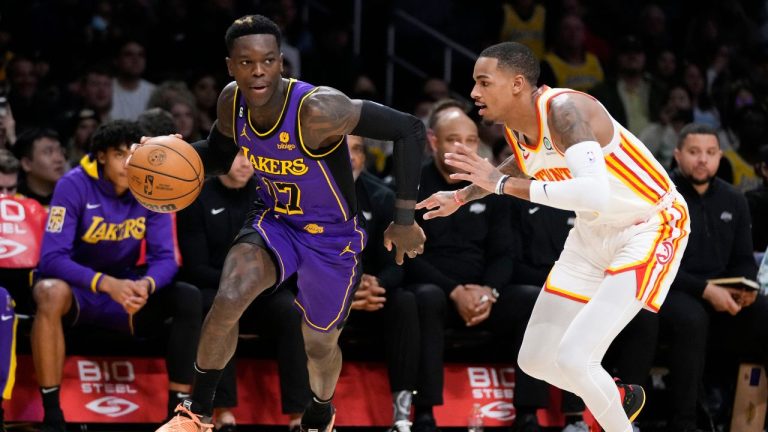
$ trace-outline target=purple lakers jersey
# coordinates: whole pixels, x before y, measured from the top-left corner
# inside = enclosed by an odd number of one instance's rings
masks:
[[[251,163],[256,173],[260,187],[259,194],[265,205],[274,211],[275,215],[296,228],[310,232],[320,230],[325,226],[346,222],[355,217],[356,203],[354,197],[354,182],[351,171],[351,165],[344,137],[330,146],[316,150],[308,149],[302,141],[299,113],[304,102],[316,89],[313,85],[292,79],[288,84],[287,95],[279,119],[269,130],[259,131],[250,122],[249,109],[245,100],[236,88],[234,100],[234,134],[238,146]]]

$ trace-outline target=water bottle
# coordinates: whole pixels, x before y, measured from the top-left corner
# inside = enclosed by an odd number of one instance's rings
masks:
[[[483,415],[481,409],[480,403],[475,403],[468,419],[468,432],[483,432],[484,428],[483,423]]]

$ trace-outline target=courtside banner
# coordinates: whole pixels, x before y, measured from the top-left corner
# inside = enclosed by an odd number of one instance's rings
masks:
[[[65,362],[61,395],[61,402],[67,421],[74,423],[160,423],[165,417],[168,382],[163,358],[76,357],[68,356]],[[486,418],[485,425],[490,426],[510,425],[515,413],[511,403],[514,390],[514,368],[491,365],[448,364],[445,368],[445,405],[436,408],[437,423],[442,426],[465,426],[473,405],[479,403]],[[336,393],[335,403],[338,409],[337,420],[338,426],[388,426],[391,422],[391,397],[385,363],[345,362]],[[288,417],[281,414],[279,382],[276,361],[270,360],[240,359],[237,364],[239,405],[235,412],[239,424],[283,425],[288,423]],[[5,403],[5,421],[41,421],[43,415],[39,391],[35,378],[31,355],[18,356],[16,383],[11,400]]]
[[[36,201],[32,199],[5,196],[0,198],[0,268],[12,269],[27,268],[34,268],[38,264],[44,225],[47,217],[45,209]]]

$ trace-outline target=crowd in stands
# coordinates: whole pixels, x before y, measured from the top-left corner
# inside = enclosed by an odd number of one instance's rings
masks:
[[[189,392],[200,325],[215,296],[228,246],[243,224],[257,186],[249,160],[238,156],[227,174],[208,178],[197,201],[173,217],[144,210],[127,192],[123,161],[138,137],[177,133],[190,142],[207,136],[215,118],[218,93],[226,82],[224,31],[236,17],[258,12],[274,18],[284,33],[285,77],[336,87],[352,96],[380,101],[384,52],[376,25],[363,28],[361,56],[351,53],[351,2],[315,2],[298,0],[208,1],[163,0],[157,2],[98,0],[91,2],[17,2],[0,6],[0,199],[22,204],[28,215],[49,212],[39,223],[43,238],[27,237],[40,254],[32,261],[0,259],[0,310],[35,316],[19,337],[29,338],[45,409],[44,431],[64,431],[65,417],[58,402],[66,330],[83,322],[142,338],[170,317],[172,323],[168,342],[169,412]],[[742,360],[768,366],[768,104],[768,5],[758,1],[613,2],[605,0],[500,0],[474,3],[454,1],[365,1],[363,17],[400,7],[474,51],[504,39],[526,43],[541,59],[541,85],[572,88],[592,95],[655,154],[689,204],[692,231],[679,274],[659,315],[642,311],[625,330],[606,358],[607,369],[627,382],[646,383],[658,362],[668,368],[672,407],[660,415],[670,431],[699,431],[708,388],[718,386],[733,396],[732,379]],[[347,137],[361,212],[370,234],[363,260],[364,275],[346,325],[358,334],[382,334],[393,402],[393,431],[412,423],[413,432],[438,430],[432,407],[443,403],[443,367],[446,338],[460,331],[485,335],[498,358],[513,365],[534,303],[574,221],[574,214],[507,197],[490,196],[467,205],[448,218],[419,222],[427,236],[424,254],[399,267],[382,244],[382,233],[392,219],[391,160],[392,144],[353,136]],[[405,87],[409,93],[397,100],[428,125],[420,197],[465,186],[452,179],[442,156],[458,141],[501,163],[511,153],[499,126],[482,123],[467,103],[471,67],[451,84],[433,76]],[[299,315],[293,304],[296,289],[289,280],[271,295],[256,300],[241,319],[240,331],[274,338],[280,368],[282,407],[294,431],[310,397]],[[518,371],[515,390],[516,430],[537,431],[535,411],[549,404],[548,386]],[[238,405],[233,358],[216,393],[216,430],[234,431],[236,422],[231,409]],[[562,408],[569,432],[584,430],[578,397],[565,395]],[[760,291],[747,291],[711,284],[710,279],[737,276],[759,281]],[[5,356],[6,327],[0,322],[0,355]],[[727,424],[728,409],[710,417]],[[425,70],[432,67],[432,53],[423,56]]]

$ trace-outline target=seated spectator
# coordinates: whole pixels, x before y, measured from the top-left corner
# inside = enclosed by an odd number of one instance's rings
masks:
[[[63,328],[85,323],[137,336],[154,335],[168,318],[172,319],[166,362],[169,378],[168,416],[191,389],[194,358],[201,325],[200,292],[190,285],[171,282],[177,270],[174,253],[171,215],[151,212],[140,205],[129,192],[125,164],[130,144],[137,142],[141,134],[135,122],[115,121],[100,126],[93,135],[90,155],[58,182],[52,199],[38,269],[40,278],[32,287],[37,310],[31,333],[33,358],[44,407],[43,431],[65,431],[65,420],[58,400],[65,354]],[[136,268],[141,243],[145,238],[147,245],[146,268]]]
[[[532,50],[538,59],[544,56],[545,38],[546,9],[543,5],[531,0],[513,0],[504,2],[502,6],[504,16],[499,38],[500,41],[510,41],[522,43]]]
[[[178,213],[179,245],[184,262],[178,278],[197,286],[202,293],[204,313],[208,312],[217,293],[225,259],[232,242],[242,227],[253,202],[258,199],[257,183],[253,175],[254,169],[241,151],[235,159],[229,173],[206,179],[200,195],[193,204]],[[294,306],[295,296],[288,288],[281,287],[270,295],[259,296],[248,308],[240,320],[240,330],[266,335],[276,341],[283,413],[290,416],[290,430],[298,430],[302,415],[311,398],[304,346],[301,330],[302,317]],[[214,423],[217,430],[231,432],[236,422],[232,409],[238,405],[234,358],[225,368],[214,396]]]
[[[146,68],[146,54],[144,45],[137,40],[127,39],[119,44],[114,60],[116,75],[113,82],[113,101],[110,113],[110,119],[120,119],[135,120],[147,108],[147,104],[155,85],[142,78]]]
[[[603,81],[604,77],[603,69],[597,57],[586,49],[585,42],[585,26],[581,18],[576,15],[567,15],[559,21],[559,30],[555,44],[551,52],[545,55],[542,61],[540,82],[551,87],[560,87],[583,91],[588,91]]]
[[[165,81],[158,86],[152,94],[148,104],[148,108],[160,108],[172,114],[176,128],[177,133],[181,134],[186,141],[191,142],[199,139],[201,131],[198,129],[197,120],[197,110],[194,96],[185,83],[180,81]]]
[[[11,149],[16,140],[16,125],[12,110],[7,98],[5,95],[0,94],[0,149]]]
[[[410,432],[412,398],[416,388],[419,356],[419,325],[415,293],[402,289],[403,269],[395,263],[394,254],[384,248],[383,233],[392,221],[391,209],[395,202],[395,195],[384,182],[365,170],[366,160],[366,138],[350,135],[347,139],[353,170],[359,214],[364,218],[368,241],[362,255],[363,273],[361,282],[355,293],[352,309],[358,311],[351,314],[348,323],[351,327],[359,326],[378,334],[385,334],[386,355],[390,387],[393,404],[393,425],[390,432]]]
[[[89,108],[95,111],[101,123],[107,122],[110,118],[110,113],[114,99],[114,93],[112,85],[113,78],[109,68],[101,65],[96,65],[89,68],[82,77],[79,90],[83,108]]]
[[[12,150],[15,156],[20,162],[22,170],[18,187],[18,192],[37,201],[45,206],[50,204],[53,192],[57,182],[66,172],[66,161],[63,149],[59,140],[59,136],[54,130],[33,128],[22,133],[18,138]]]
[[[32,58],[17,54],[11,61],[8,67],[9,88],[8,101],[13,108],[17,130],[22,131],[34,127],[42,127],[48,124],[50,120],[54,115],[57,98],[53,95],[40,88],[39,78]]]
[[[642,43],[633,35],[627,35],[620,40],[617,46],[617,78],[598,84],[590,91],[605,107],[615,119],[635,135],[639,135],[645,127],[657,118],[662,105],[664,94],[664,89],[646,74],[646,55]]]
[[[752,221],[752,231],[753,247],[755,251],[764,251],[768,246],[768,145],[764,145],[760,150],[760,161],[755,165],[755,170],[762,180],[762,185],[745,193],[746,198],[748,202]]]
[[[77,166],[82,158],[88,153],[90,144],[91,136],[99,125],[100,121],[95,111],[87,108],[79,111],[75,118],[74,130],[72,136],[66,146],[66,154],[69,167],[73,167]]]
[[[750,230],[750,217],[746,199],[733,187],[715,176],[722,154],[716,131],[707,125],[691,124],[682,129],[675,155],[678,167],[670,176],[688,204],[691,221],[691,234],[678,273],[660,313],[662,328],[661,338],[670,340],[671,403],[672,415],[668,431],[696,431],[696,404],[707,358],[707,344],[711,345],[710,350],[722,353],[737,361],[747,356],[768,367],[768,350],[765,343],[768,338],[768,299],[753,292],[717,285],[707,281],[714,278],[742,276],[754,280],[756,273]]]
[[[200,130],[201,134],[207,134],[210,130],[216,117],[216,105],[220,90],[220,86],[212,73],[202,72],[195,76],[192,80],[188,81],[188,86],[193,94],[196,102],[196,110],[198,115],[196,122]]]
[[[174,122],[173,116],[168,112],[161,108],[150,108],[138,116],[137,122],[142,131],[143,135],[148,136],[153,136],[168,135],[176,133],[176,125]]]
[[[421,225],[430,241],[426,243],[424,253],[406,263],[406,279],[416,296],[419,309],[419,330],[420,350],[417,392],[414,402],[414,431],[436,431],[433,407],[443,403],[443,349],[446,329],[488,330],[505,343],[499,345],[505,359],[511,363],[515,362],[524,331],[540,287],[510,285],[513,269],[513,249],[508,200],[496,195],[489,195],[457,210],[452,216],[424,221]],[[438,191],[459,189],[467,183],[449,178],[455,170],[444,162],[445,153],[452,151],[457,141],[476,150],[480,143],[476,126],[455,101],[446,100],[436,103],[429,121],[429,142],[434,158],[422,171],[419,201]],[[518,370],[516,377],[515,405],[517,412],[516,428],[523,431],[527,427],[538,428],[534,410],[546,404],[548,387],[544,382],[534,380]]]
[[[720,128],[721,124],[720,114],[714,104],[708,88],[706,78],[701,68],[696,64],[690,63],[685,66],[683,76],[684,83],[692,97],[694,122],[707,125],[714,128]]]
[[[691,97],[689,92],[685,86],[679,84],[670,87],[659,113],[657,120],[649,124],[639,133],[638,137],[653,154],[656,159],[667,169],[671,169],[673,161],[674,150],[677,145],[680,130],[687,124],[693,122],[693,115]]]

